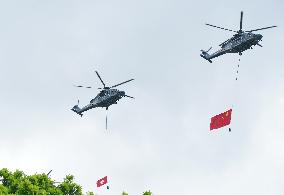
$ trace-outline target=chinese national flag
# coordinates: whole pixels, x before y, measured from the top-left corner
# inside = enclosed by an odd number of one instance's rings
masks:
[[[97,187],[101,187],[103,185],[107,183],[107,176],[103,177],[103,178],[98,180],[97,183]]]
[[[210,129],[211,130],[220,128],[230,124],[231,118],[232,109],[229,110],[225,112],[215,116],[211,118]]]

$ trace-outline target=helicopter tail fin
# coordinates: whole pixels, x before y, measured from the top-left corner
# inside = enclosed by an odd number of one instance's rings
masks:
[[[78,114],[82,117],[83,115],[81,112],[81,107],[80,109],[78,105],[75,105],[71,110]]]
[[[212,47],[210,49],[206,51],[202,50],[201,49],[202,54],[201,52],[200,56],[205,59],[211,63],[212,63],[212,60],[210,58],[210,54],[208,53],[209,51]]]

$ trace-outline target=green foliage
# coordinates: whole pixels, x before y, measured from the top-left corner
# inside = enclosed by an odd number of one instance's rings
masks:
[[[71,175],[67,175],[64,180],[65,181],[61,183],[58,187],[63,193],[63,194],[68,195],[82,195],[82,190],[81,186],[80,186],[77,184],[73,182],[74,178],[75,177]]]
[[[55,185],[55,182],[49,178],[47,174],[35,174],[30,176],[26,175],[21,171],[17,170],[14,173],[9,171],[10,170],[4,168],[0,170],[0,176],[2,183],[0,186],[0,195],[14,194],[17,195],[83,195],[81,186],[73,182],[74,178],[72,175],[67,175],[62,183]]]
[[[147,191],[142,194],[144,195],[152,195],[152,192],[151,191]],[[123,191],[122,195],[128,195],[128,193],[124,192]]]
[[[147,191],[142,194],[144,195],[152,195],[152,192],[151,191]]]
[[[14,172],[10,172],[8,169],[4,168],[0,170],[0,195],[83,195],[81,186],[74,182],[74,176],[68,174],[64,179],[64,181],[57,185],[55,181],[49,178],[47,174],[36,174],[29,176],[24,174],[24,172],[17,170]],[[152,192],[147,191],[142,194],[145,195],[152,195]],[[88,192],[87,195],[94,195],[94,192]],[[123,191],[122,195],[127,195],[129,194]]]
[[[0,195],[4,194],[8,194],[8,189],[4,186],[1,184],[0,185]]]

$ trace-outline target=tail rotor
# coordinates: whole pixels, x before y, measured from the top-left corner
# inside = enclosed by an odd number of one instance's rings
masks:
[[[208,53],[212,48],[211,46],[207,51],[201,50],[202,53]]]
[[[202,53],[201,52],[200,56],[205,59],[211,63],[213,62],[210,60],[210,54],[208,53],[212,48],[211,46],[207,51],[201,50],[200,50]]]
[[[78,104],[74,106],[73,107],[71,110],[78,114],[82,117],[83,115],[81,112],[81,108],[79,106],[79,99],[77,103],[78,103]]]

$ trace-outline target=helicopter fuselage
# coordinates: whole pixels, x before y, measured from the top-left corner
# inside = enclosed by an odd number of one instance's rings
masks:
[[[221,55],[228,53],[238,53],[241,55],[243,51],[244,51],[253,47],[251,46],[257,45],[261,40],[263,36],[260,34],[255,34],[248,32],[250,33],[241,32],[243,33],[237,34],[236,34],[231,38],[219,45],[220,47],[221,45],[221,49],[211,54],[209,54],[205,51],[202,50],[202,52],[200,56],[212,63],[211,59],[215,58]]]
[[[94,105],[96,107],[106,107],[106,108],[113,104],[116,104],[119,99],[121,99],[125,94],[125,92],[124,91],[120,91],[116,89],[105,89],[101,91],[95,98],[90,101],[90,104]]]
[[[257,44],[262,39],[262,35],[258,34],[248,33],[242,33],[241,35],[237,34],[233,37],[220,45],[222,49],[223,50],[227,52],[225,53],[240,53],[248,49]]]
[[[113,104],[117,104],[117,100],[118,101],[123,97],[125,96],[125,92],[124,91],[120,91],[116,89],[103,89],[97,96],[90,101],[90,103],[82,108],[79,108],[78,105],[75,105],[72,109],[73,111],[82,116],[82,113],[91,109],[98,107],[105,107],[107,110],[109,106]]]

